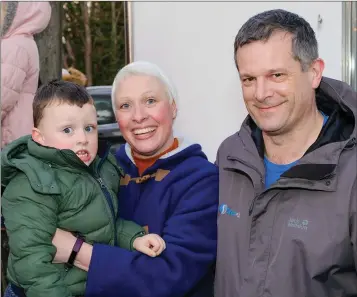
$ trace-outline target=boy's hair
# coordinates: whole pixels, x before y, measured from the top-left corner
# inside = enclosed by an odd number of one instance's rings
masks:
[[[40,122],[43,117],[43,112],[46,107],[50,104],[56,101],[60,104],[65,103],[71,105],[76,105],[80,107],[87,103],[94,104],[93,100],[84,87],[78,85],[74,83],[65,81],[57,80],[53,80],[48,83],[41,86],[37,91],[34,98],[33,105],[33,117],[34,127],[37,128]]]

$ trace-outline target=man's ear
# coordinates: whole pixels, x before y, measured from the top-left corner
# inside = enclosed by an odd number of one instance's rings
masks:
[[[323,60],[319,58],[313,62],[311,66],[312,74],[312,87],[315,89],[319,87],[322,77],[323,72],[325,67],[325,64]]]
[[[32,137],[33,141],[34,141],[42,145],[44,145],[44,139],[42,135],[40,130],[36,128],[32,128]]]

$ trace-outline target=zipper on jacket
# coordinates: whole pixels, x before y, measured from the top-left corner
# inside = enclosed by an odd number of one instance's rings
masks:
[[[106,151],[104,155],[101,159],[96,169],[91,170],[90,168],[83,163],[84,164],[81,164],[84,170],[88,172],[91,177],[94,178],[99,185],[104,195],[110,209],[113,220],[114,226],[113,225],[114,231],[114,243],[117,247],[117,225],[116,227],[117,216],[115,216],[114,206],[112,200],[112,198],[108,189],[104,183],[99,173],[100,169],[104,163],[104,162],[107,158],[110,151],[110,146]],[[62,156],[67,160],[71,162],[74,161],[67,157],[68,156],[62,152]]]
[[[99,174],[98,177],[95,178],[96,180],[99,184],[103,193],[104,194],[110,209],[113,220],[114,226],[114,243],[116,247],[117,245],[117,232],[116,219],[113,202],[112,203],[112,198],[108,189],[105,185]]]
[[[117,234],[117,224],[116,226],[117,217],[115,214],[115,212],[111,194],[110,193],[99,173],[101,168],[109,153],[109,149],[107,149],[104,155],[100,161],[95,171],[96,172],[96,176],[95,178],[96,180],[99,184],[108,204],[110,209],[114,225],[114,245],[116,246],[118,245]]]

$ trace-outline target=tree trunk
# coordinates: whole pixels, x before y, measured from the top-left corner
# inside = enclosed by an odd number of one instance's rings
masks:
[[[124,30],[125,50],[125,54],[124,52],[125,62],[123,63],[127,64],[133,62],[132,60],[132,56],[131,41],[132,43],[131,36],[131,26],[130,22],[132,21],[130,17],[130,13],[131,14],[129,5],[131,5],[132,4],[127,1],[126,1],[121,4],[123,4],[122,8],[124,11]]]
[[[112,22],[112,33],[113,51],[112,51],[116,56],[117,52],[117,26],[116,9],[116,2],[112,1],[114,2],[111,2]]]
[[[76,61],[74,53],[71,45],[69,40],[67,38],[65,44],[68,56],[71,60],[69,66],[69,67],[73,67],[77,66],[75,64]]]
[[[90,21],[88,8],[88,4],[85,0],[85,2],[81,2],[82,13],[83,17],[85,33],[85,58],[84,56],[85,62],[85,75],[87,76],[88,82],[87,80],[87,85],[90,86],[92,85],[92,42],[91,38]]]
[[[50,3],[52,10],[51,14],[51,18],[48,26],[45,30],[35,36],[35,40],[37,44],[39,52],[40,60],[40,77],[41,83],[46,83],[51,80],[61,78],[62,60],[62,47],[61,43],[62,35],[62,24],[61,20],[62,14],[62,3],[58,1],[51,1]]]

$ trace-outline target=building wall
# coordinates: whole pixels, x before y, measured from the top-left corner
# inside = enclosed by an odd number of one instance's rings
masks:
[[[240,2],[132,2],[133,38],[133,60],[147,60],[158,64],[174,82],[179,94],[179,115],[175,124],[176,133],[194,142],[200,143],[211,161],[215,160],[216,152],[220,144],[225,138],[238,130],[247,113],[243,102],[238,75],[233,58],[233,45],[234,39],[239,29],[247,19],[257,13],[270,9],[281,8],[297,13],[305,18],[312,26],[316,33],[320,50],[320,57],[324,59],[326,64],[325,75],[338,79],[342,76],[341,62],[342,56],[342,2]],[[317,22],[320,14],[323,23]]]

